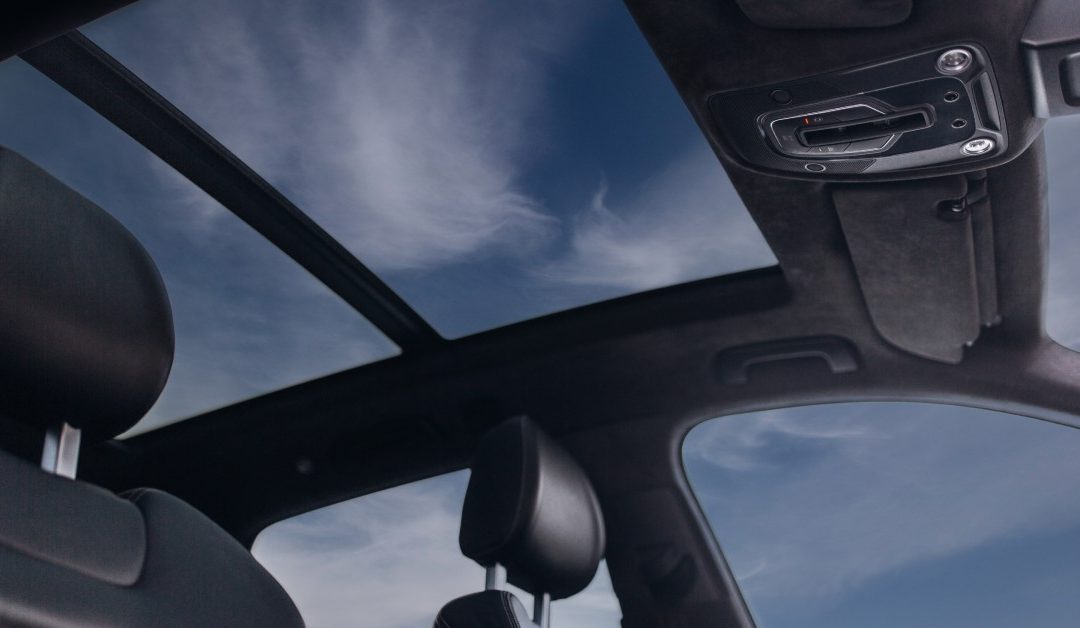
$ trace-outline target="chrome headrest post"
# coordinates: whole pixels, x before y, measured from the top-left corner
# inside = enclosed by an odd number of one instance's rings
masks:
[[[507,572],[505,566],[496,563],[486,568],[485,583],[485,590],[501,590],[505,589],[507,582]]]
[[[41,468],[46,472],[73,479],[76,477],[81,431],[71,426],[65,422],[57,426],[51,427],[46,431],[41,463]]]
[[[534,601],[533,622],[539,628],[549,628],[550,624],[550,611],[551,597],[549,593],[539,593],[534,595]]]

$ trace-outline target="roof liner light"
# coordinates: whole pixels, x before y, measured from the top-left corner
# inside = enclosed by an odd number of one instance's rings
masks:
[[[971,52],[963,48],[958,48],[946,51],[938,58],[937,65],[938,71],[947,75],[954,75],[961,74],[971,66],[973,59]]]

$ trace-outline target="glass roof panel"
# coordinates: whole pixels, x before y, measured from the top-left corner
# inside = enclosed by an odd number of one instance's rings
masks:
[[[1046,294],[1046,331],[1054,340],[1074,350],[1080,350],[1080,247],[1075,243],[1080,232],[1080,140],[1080,116],[1049,119],[1044,132],[1047,157],[1049,208],[1048,286]]]
[[[684,441],[683,454],[687,475],[759,628],[963,626],[986,628],[1074,626],[1080,613],[1080,598],[1074,593],[1080,582],[1080,495],[1073,479],[1080,471],[1080,430],[1000,412],[921,403],[851,403],[764,411],[710,420],[693,429]]]
[[[0,64],[0,144],[20,153],[119,219],[147,249],[159,267],[170,296],[176,331],[176,357],[168,382],[158,403],[129,435],[312,378],[397,354],[397,348],[343,301],[249,227],[122,132],[21,60],[11,59]]]
[[[224,143],[369,265],[444,335],[455,337],[591,302],[681,282],[774,264],[775,259],[709,147],[621,2],[433,0],[286,2],[278,0],[143,0],[85,27],[84,32]]]

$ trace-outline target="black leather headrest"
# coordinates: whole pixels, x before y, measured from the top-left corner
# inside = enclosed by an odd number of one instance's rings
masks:
[[[605,532],[596,494],[583,471],[569,453],[526,418],[520,417],[501,423],[482,439],[474,460],[464,505],[459,541],[464,554],[484,566],[500,563],[506,567],[509,581],[530,593],[548,592],[554,600],[569,597],[586,587],[592,580],[604,552]]]
[[[147,253],[125,228],[101,209],[19,155],[0,146],[0,416],[38,426],[53,425],[63,421],[99,437],[111,437],[129,428],[147,412],[160,394],[172,364],[174,341],[171,311],[161,277]]]

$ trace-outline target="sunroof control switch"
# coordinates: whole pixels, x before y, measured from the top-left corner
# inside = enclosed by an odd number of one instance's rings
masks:
[[[921,131],[933,127],[934,111],[930,105],[896,112],[880,101],[864,101],[853,102],[823,110],[796,110],[769,115],[764,121],[767,127],[766,135],[780,152],[795,157],[810,155],[862,155],[882,152],[893,146],[903,133]]]

